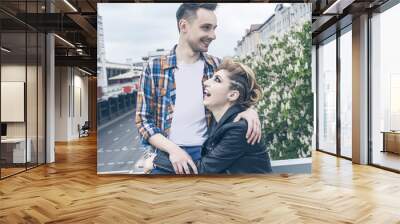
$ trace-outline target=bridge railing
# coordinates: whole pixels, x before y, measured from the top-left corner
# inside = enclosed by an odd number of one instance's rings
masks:
[[[97,102],[97,122],[98,126],[100,126],[105,123],[113,120],[126,113],[127,112],[134,110],[136,107],[136,92],[131,92],[133,93],[126,94],[122,94],[116,97],[111,97],[105,100],[101,100]]]

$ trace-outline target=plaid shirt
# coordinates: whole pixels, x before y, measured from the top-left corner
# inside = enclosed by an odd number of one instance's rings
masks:
[[[149,61],[140,79],[140,86],[137,94],[136,117],[136,125],[141,136],[143,144],[149,144],[148,139],[155,134],[159,133],[168,138],[172,120],[176,96],[176,86],[174,74],[177,67],[176,52],[175,54],[176,44],[175,46],[169,55],[154,58]],[[206,54],[201,54],[201,58],[204,62],[204,70],[202,82],[204,87],[204,81],[212,77],[217,67],[221,63],[220,59]],[[210,112],[206,109],[206,116],[209,122],[211,117]]]

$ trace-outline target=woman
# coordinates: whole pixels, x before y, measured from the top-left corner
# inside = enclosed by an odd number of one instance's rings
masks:
[[[233,121],[237,114],[256,104],[261,94],[260,88],[256,82],[255,75],[250,68],[240,63],[227,59],[219,67],[213,77],[204,83],[204,104],[207,109],[211,111],[213,117],[208,130],[208,138],[202,148],[202,155],[201,160],[196,162],[198,173],[202,174],[225,173],[230,174],[253,173],[266,173],[271,172],[270,160],[263,144],[259,143],[252,145],[248,144],[246,139],[247,123],[244,119],[234,123]],[[153,167],[157,167],[173,174],[174,170],[167,153],[161,152],[154,158]]]

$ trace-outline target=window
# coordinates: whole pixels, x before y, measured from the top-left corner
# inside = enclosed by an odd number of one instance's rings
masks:
[[[318,50],[318,108],[318,127],[318,148],[321,150],[332,153],[336,153],[336,43],[335,36],[333,36],[324,43],[320,44]]]
[[[0,75],[1,87],[2,99],[9,99],[11,94],[21,95],[22,106],[19,111],[24,113],[22,119],[13,120],[2,117],[1,121],[2,126],[6,125],[6,132],[2,133],[3,137],[0,147],[0,179],[45,163],[45,61],[46,55],[45,48],[46,40],[45,35],[37,30],[24,26],[13,26],[11,30],[9,26],[3,26],[0,32],[0,44],[2,48],[0,61],[1,77]],[[32,2],[18,2],[20,16],[26,13],[42,13],[43,9],[39,6],[44,5],[44,1],[36,1]],[[4,114],[12,115],[13,111],[7,108],[6,100],[4,100],[0,106],[0,111]],[[0,17],[5,21],[7,20],[11,22],[14,18],[0,12]],[[5,1],[3,6],[10,4]]]
[[[340,37],[340,122],[341,120],[340,129],[340,144],[341,142],[340,151],[342,156],[350,158],[352,157],[352,37],[351,26],[350,26],[347,33],[345,30]]]
[[[379,14],[375,14],[371,19],[372,39],[371,60],[372,60],[371,83],[371,117],[372,163],[378,165],[397,170],[400,170],[400,132],[391,132],[394,131],[400,131],[400,69],[400,64],[398,60],[398,54],[400,51],[400,34],[396,28],[400,19],[400,6],[399,4]]]

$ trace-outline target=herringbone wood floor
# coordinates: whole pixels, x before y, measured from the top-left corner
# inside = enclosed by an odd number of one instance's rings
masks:
[[[400,223],[400,175],[368,166],[352,165],[350,161],[336,158],[316,151],[313,155],[313,175],[209,177],[182,177],[100,176],[96,175],[96,138],[90,137],[67,144],[58,144],[56,148],[56,163],[40,167],[7,179],[0,181],[0,223],[173,223],[374,223]]]

